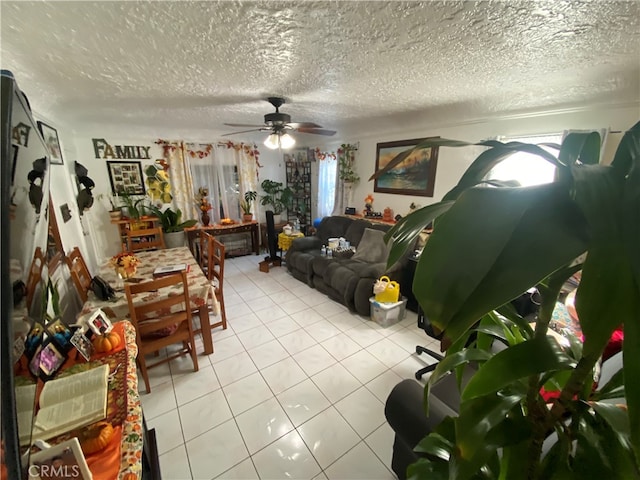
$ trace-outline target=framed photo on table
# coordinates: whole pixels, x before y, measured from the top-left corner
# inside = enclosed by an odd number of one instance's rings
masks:
[[[141,162],[137,161],[107,161],[107,165],[112,191],[114,195],[124,193],[131,195],[145,195],[145,189],[142,171]]]
[[[61,165],[63,164],[63,158],[57,130],[41,121],[38,121],[37,124],[50,154],[50,163]]]
[[[399,164],[375,180],[374,187],[374,192],[419,196],[433,197],[438,153],[438,147],[432,147],[415,151]],[[381,143],[377,143],[375,171],[383,168],[400,153],[417,145],[427,138]]]

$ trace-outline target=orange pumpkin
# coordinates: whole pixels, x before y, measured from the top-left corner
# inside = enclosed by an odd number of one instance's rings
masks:
[[[119,335],[114,331],[112,331],[103,335],[98,335],[93,341],[93,345],[95,349],[99,353],[104,353],[112,351],[116,348],[121,344],[121,340]]]
[[[109,443],[114,434],[114,430],[112,426],[109,422],[101,421],[82,431],[80,435],[80,442],[82,450],[85,454],[89,454],[97,452],[105,448]]]

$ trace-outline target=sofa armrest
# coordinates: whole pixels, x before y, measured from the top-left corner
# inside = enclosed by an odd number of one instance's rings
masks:
[[[311,250],[320,250],[322,245],[320,238],[315,236],[311,236],[309,237],[305,237],[297,238],[293,240],[289,249],[288,252],[302,251],[303,252]]]

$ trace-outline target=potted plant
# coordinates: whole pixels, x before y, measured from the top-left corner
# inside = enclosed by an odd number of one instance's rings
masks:
[[[462,390],[459,416],[445,420],[415,447],[428,455],[408,468],[408,478],[450,479],[491,478],[638,478],[640,474],[640,391],[637,380],[640,369],[640,258],[638,247],[640,240],[640,122],[625,134],[610,165],[599,165],[600,145],[598,133],[570,133],[554,155],[534,145],[488,141],[475,144],[489,147],[472,164],[442,201],[410,213],[388,232],[387,239],[395,239],[388,261],[392,265],[427,225],[434,220],[433,231],[416,268],[413,290],[431,324],[444,333],[442,344],[448,350],[428,381],[424,398],[428,400],[428,390],[443,375],[473,361],[480,366]],[[487,171],[516,150],[534,153],[557,166],[556,180],[549,184],[527,187],[515,187],[484,179]],[[572,338],[571,348],[562,348],[547,332],[563,283],[581,268],[583,273],[574,299],[584,342]],[[605,385],[594,383],[594,370],[613,331],[619,326],[624,327],[623,368]],[[541,293],[542,302],[533,327],[507,307],[510,301],[535,284]],[[434,146],[464,146],[468,143],[440,139],[424,142],[398,156],[374,175],[373,179],[400,162],[414,150]],[[557,398],[547,404],[540,393],[541,387],[557,389]],[[496,354],[489,345],[497,340],[506,346]],[[586,260],[572,263],[586,251]],[[473,332],[478,337],[469,343]]]
[[[243,212],[243,222],[251,222],[253,219],[252,208],[252,204],[257,198],[257,191],[246,191],[240,203],[240,206]]]
[[[156,205],[152,205],[147,207],[152,213],[160,219],[161,225],[163,231],[166,248],[174,248],[184,246],[185,240],[184,229],[198,224],[196,219],[182,221],[182,212],[179,208],[174,211],[169,207],[162,211]]]
[[[146,211],[144,201],[145,203],[145,197],[140,197],[122,191],[118,193],[118,198],[120,198],[122,202],[121,210],[123,215],[121,216],[134,219],[140,219],[144,215]]]
[[[267,179],[266,179],[260,184],[265,193],[260,200],[262,206],[270,206],[274,214],[274,222],[277,223],[280,221],[280,216],[283,211],[290,207],[293,196],[292,190],[288,187],[284,187],[282,183]]]

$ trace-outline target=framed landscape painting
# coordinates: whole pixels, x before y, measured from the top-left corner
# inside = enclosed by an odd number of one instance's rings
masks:
[[[438,154],[438,147],[433,147],[414,152],[402,162],[375,180],[374,187],[375,192],[384,193],[431,197],[433,196]],[[375,171],[383,168],[400,153],[417,145],[425,139],[414,139],[393,142],[377,143]]]
[[[107,161],[107,166],[112,189],[113,195],[124,193],[132,195],[145,195],[145,188],[142,173],[141,162],[135,161]]]

